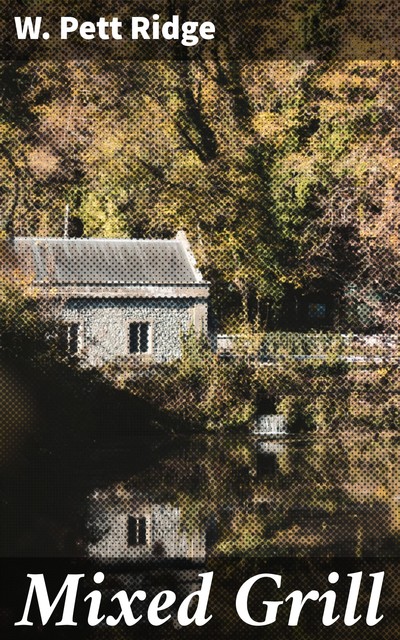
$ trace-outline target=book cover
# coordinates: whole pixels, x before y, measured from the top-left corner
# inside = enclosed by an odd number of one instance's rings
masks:
[[[85,638],[266,637],[398,638],[399,632],[400,477],[399,472],[399,204],[400,200],[399,25],[394,2],[258,0],[121,2],[8,2],[1,7],[0,223],[1,623],[3,638]]]

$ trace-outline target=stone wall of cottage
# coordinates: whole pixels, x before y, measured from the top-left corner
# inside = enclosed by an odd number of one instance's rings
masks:
[[[88,299],[67,300],[60,308],[61,320],[66,323],[79,323],[79,355],[91,366],[101,366],[104,362],[119,357],[129,356],[129,325],[134,322],[144,322],[150,324],[150,352],[147,357],[157,362],[165,362],[181,357],[181,334],[193,326],[198,330],[207,330],[207,300],[182,298],[166,299]]]

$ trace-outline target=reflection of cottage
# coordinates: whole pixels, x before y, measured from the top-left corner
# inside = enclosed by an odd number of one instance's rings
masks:
[[[282,436],[288,435],[288,428],[287,421],[284,415],[280,414],[274,415],[261,415],[257,417],[253,432],[258,435],[269,436],[273,437]]]
[[[258,441],[256,447],[256,462],[257,478],[258,480],[269,479],[273,479],[277,474],[280,468],[280,464],[287,458],[288,452],[288,446],[286,443],[270,441]]]
[[[289,436],[287,420],[283,414],[266,414],[258,416],[255,422],[253,430],[254,435],[262,437],[264,440],[258,440],[256,446],[256,457],[257,479],[262,480],[266,478],[274,478],[278,472],[280,459],[287,455],[288,448],[286,443],[281,440],[284,436]]]
[[[89,556],[106,562],[116,560],[142,562],[150,559],[160,561],[182,560],[192,562],[200,562],[204,560],[206,551],[205,542],[205,532],[184,522],[179,507],[168,504],[158,504],[120,485],[101,491],[96,491],[89,497],[88,528],[90,538],[87,550]]]
[[[15,238],[14,243],[16,254],[22,269],[32,281],[30,290],[42,298],[51,300],[65,328],[64,344],[71,354],[83,356],[89,364],[96,366],[116,357],[130,356],[160,362],[178,358],[181,352],[181,334],[192,326],[197,330],[207,330],[207,306],[209,287],[197,269],[184,233],[180,231],[174,240],[133,240],[66,238]]]

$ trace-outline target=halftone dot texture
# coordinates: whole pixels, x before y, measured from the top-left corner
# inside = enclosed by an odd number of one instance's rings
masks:
[[[323,557],[397,557],[400,549],[399,380],[399,339],[400,73],[396,22],[391,3],[225,3],[220,6],[197,2],[195,15],[215,20],[224,37],[196,50],[147,48],[88,43],[85,55],[77,38],[61,47],[55,36],[34,50],[19,42],[15,55],[3,45],[0,180],[2,223],[0,311],[1,335],[0,402],[5,528],[3,555],[89,556],[109,566],[139,564],[153,568],[167,561],[203,564],[220,558]],[[125,15],[127,7],[103,2],[102,15]],[[67,12],[60,3],[50,3],[48,23]],[[80,9],[93,20],[99,8],[82,1]],[[102,629],[103,637],[128,638],[124,631]],[[45,14],[37,1],[30,14]],[[133,2],[128,15],[143,14]],[[18,14],[10,1],[10,15]]]

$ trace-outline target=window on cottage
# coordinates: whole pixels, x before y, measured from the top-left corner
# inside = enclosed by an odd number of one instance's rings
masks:
[[[79,343],[79,323],[71,323],[67,325],[64,325],[61,329],[61,339],[60,341],[62,350],[66,352],[70,355],[75,355],[78,353]]]
[[[130,353],[139,354],[148,353],[150,350],[150,327],[149,323],[140,323],[136,322],[130,324],[130,333],[129,337],[130,345],[129,343]]]
[[[132,546],[145,545],[147,541],[146,540],[146,518],[142,517],[139,518],[131,516],[128,516],[128,546]]]

